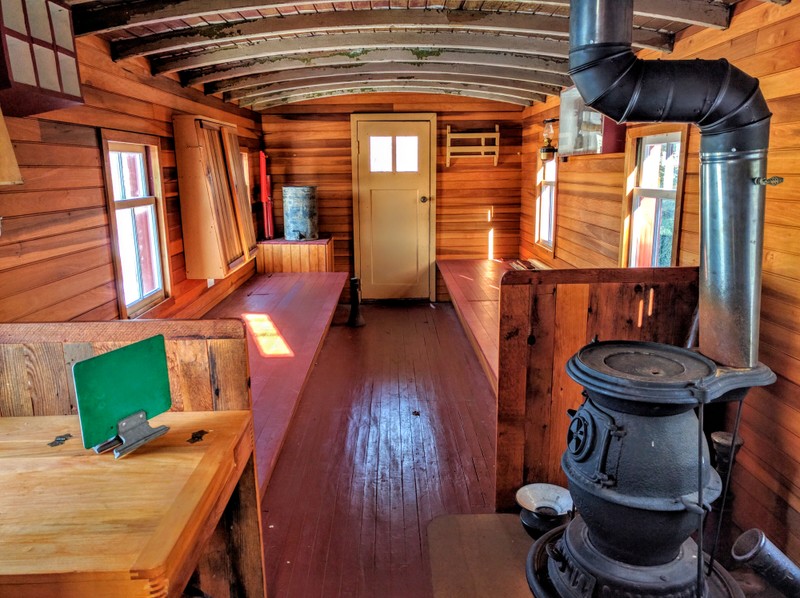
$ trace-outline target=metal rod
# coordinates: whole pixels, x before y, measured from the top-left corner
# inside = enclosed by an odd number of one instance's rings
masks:
[[[715,533],[714,540],[710,554],[708,569],[709,576],[713,568],[721,534],[724,514],[730,489],[730,484],[737,453],[735,442],[738,437],[742,414],[744,397],[739,400],[733,433],[733,444],[731,454],[731,461],[727,471],[724,489]]]
[[[704,424],[704,403],[700,402],[698,413],[698,498],[699,516],[697,540],[697,549],[698,553],[697,564],[697,583],[696,592],[697,598],[702,598],[704,594],[705,578],[705,574],[703,552],[703,537],[704,521],[703,492],[704,488],[703,477],[703,465],[704,455],[703,448],[704,434],[703,430]]]

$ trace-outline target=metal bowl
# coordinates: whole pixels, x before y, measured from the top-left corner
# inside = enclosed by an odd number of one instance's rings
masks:
[[[543,534],[570,521],[573,508],[573,503],[569,491],[565,488],[553,484],[539,483],[526,485],[519,489],[516,495],[516,501],[521,506],[520,519],[525,530],[532,538],[537,539]]]

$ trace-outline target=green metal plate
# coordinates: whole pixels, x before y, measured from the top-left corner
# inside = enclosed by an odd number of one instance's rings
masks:
[[[158,335],[83,361],[75,363],[73,367],[74,381],[84,447],[91,448],[116,436],[118,421],[141,410],[145,411],[148,420],[170,409],[171,401],[164,337]]]

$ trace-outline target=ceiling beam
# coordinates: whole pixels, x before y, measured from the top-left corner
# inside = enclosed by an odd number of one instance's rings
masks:
[[[395,83],[397,84],[374,85],[357,85],[345,86],[324,90],[320,90],[310,93],[302,93],[288,92],[284,94],[278,94],[254,105],[249,108],[257,111],[287,104],[333,96],[343,95],[373,93],[394,93],[399,92],[429,94],[445,94],[491,100],[525,106],[529,106],[533,103],[525,98],[473,88],[455,88],[448,86],[431,86],[421,87],[417,85],[406,83]]]
[[[495,68],[512,68],[528,70],[538,74],[540,83],[568,86],[572,84],[568,73],[568,63],[565,58],[528,56],[498,52],[456,51],[445,50],[437,53],[423,53],[408,49],[384,49],[350,55],[341,52],[314,54],[291,57],[260,59],[242,62],[235,65],[206,71],[202,70],[188,71],[182,74],[183,84],[189,86],[204,84],[206,93],[224,92],[259,83],[251,82],[266,73],[284,70],[314,67],[351,66],[368,63],[405,62],[432,64],[442,63],[485,66]]]
[[[529,38],[518,36],[485,34],[409,32],[408,31],[358,34],[338,33],[306,37],[267,40],[245,45],[204,50],[186,55],[163,59],[156,57],[151,59],[152,74],[158,74],[217,65],[251,59],[283,56],[323,51],[360,53],[374,49],[399,48],[418,48],[420,54],[433,53],[447,49],[474,50],[552,56],[564,58],[568,56],[569,46],[568,41],[542,38]]]
[[[494,13],[481,11],[445,10],[395,9],[389,10],[350,10],[317,14],[300,14],[265,18],[231,24],[187,28],[143,37],[120,40],[112,43],[112,56],[116,59],[179,51],[224,42],[235,42],[254,37],[297,35],[365,29],[445,29],[453,31],[466,30],[512,34],[567,37],[569,33],[569,20],[565,18],[526,14],[504,13]],[[671,43],[667,36],[662,36],[665,44]]]
[[[207,45],[241,41],[252,38],[371,29],[416,30],[433,29],[455,31],[474,31],[546,37],[569,38],[569,20],[561,17],[510,13],[493,13],[481,11],[397,9],[393,10],[363,10],[291,15],[265,18],[231,24],[188,28],[152,35],[115,41],[111,45],[112,57],[116,60],[132,57],[182,51]],[[674,42],[673,35],[640,29],[634,31],[634,46],[671,52]]]
[[[76,35],[103,33],[135,26],[147,25],[160,22],[215,14],[264,9],[287,8],[310,4],[306,1],[288,0],[227,0],[223,3],[212,0],[174,0],[168,3],[161,0],[136,0],[127,2],[104,3],[100,1],[75,4],[72,9],[74,28]],[[699,25],[707,27],[724,28],[728,26],[730,18],[729,6],[705,0],[634,0],[634,14]],[[540,5],[569,6],[569,0],[516,0],[519,5]]]
[[[537,72],[521,69],[458,64],[437,63],[387,63],[366,63],[335,67],[302,68],[272,72],[252,77],[248,84],[225,92],[223,98],[226,101],[238,100],[259,93],[270,85],[288,82],[303,82],[311,85],[329,78],[346,74],[350,76],[381,75],[392,75],[399,78],[403,75],[439,75],[443,76],[452,75],[471,76],[481,83],[481,78],[502,79],[508,84],[522,83],[536,85],[530,90],[549,95],[558,95],[563,85],[559,84],[551,85],[542,84],[538,79]]]
[[[340,72],[334,75],[310,79],[293,80],[269,84],[247,90],[247,95],[239,98],[239,106],[248,107],[272,95],[289,92],[305,92],[312,93],[317,90],[324,90],[337,87],[365,84],[376,85],[403,83],[435,87],[447,84],[463,88],[478,87],[487,91],[515,95],[535,101],[544,101],[546,95],[541,86],[534,83],[515,81],[494,77],[445,73],[427,74],[423,73],[413,74],[379,73],[371,74],[344,73]]]

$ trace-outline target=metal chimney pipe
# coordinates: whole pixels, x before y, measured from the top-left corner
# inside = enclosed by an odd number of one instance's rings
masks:
[[[754,179],[766,176],[770,113],[756,80],[723,60],[646,61],[637,58],[631,50],[633,10],[633,0],[571,0],[570,19],[570,73],[586,104],[620,122],[688,122],[697,124],[701,132],[701,141],[700,342],[700,351],[718,363],[735,367],[755,367],[758,363],[758,346],[765,191]]]
[[[763,531],[753,528],[740,535],[733,545],[731,553],[736,562],[750,566],[775,587],[787,596],[797,596],[800,592],[800,568],[796,565],[766,537]]]

